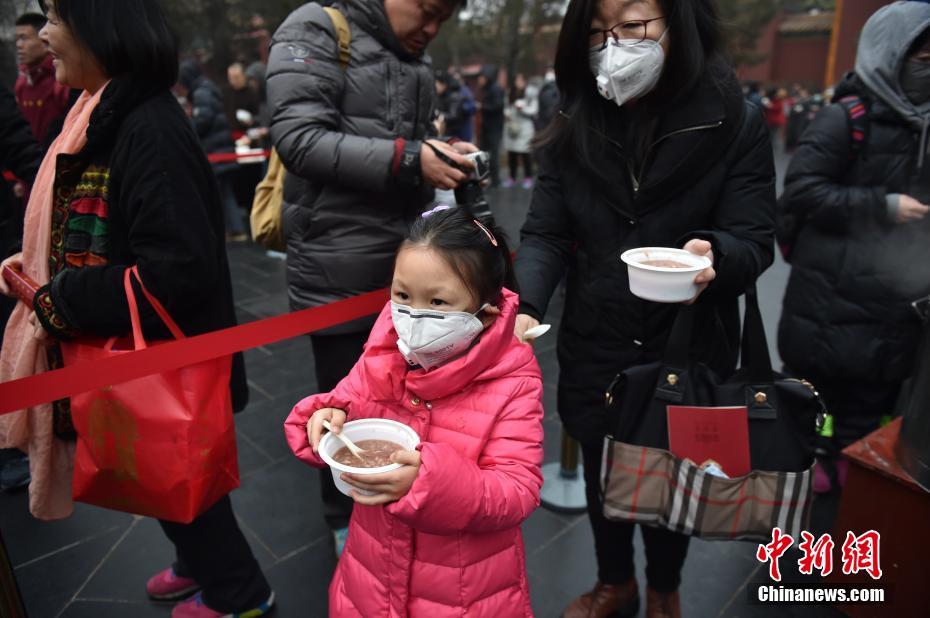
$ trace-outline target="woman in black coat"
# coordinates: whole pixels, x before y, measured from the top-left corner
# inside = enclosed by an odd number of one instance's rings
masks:
[[[827,106],[817,115],[803,137],[787,172],[783,205],[801,224],[790,255],[792,266],[779,331],[779,351],[789,370],[815,383],[834,419],[832,435],[827,435],[814,479],[814,491],[828,491],[832,485],[830,460],[843,448],[877,428],[883,416],[892,415],[901,385],[912,370],[922,325],[912,303],[930,296],[930,159],[927,155],[930,123],[930,4],[909,2],[888,5],[870,17],[860,37],[855,70],[837,87],[834,99],[845,103]],[[843,485],[847,463],[836,461],[836,480]]]
[[[632,548],[633,525],[604,520],[598,489],[602,443],[608,428],[603,393],[617,371],[660,358],[678,307],[644,301],[630,294],[626,267],[619,258],[626,249],[647,246],[679,247],[711,258],[714,266],[697,276],[702,291],[696,299],[698,324],[692,348],[694,356],[725,374],[735,367],[739,335],[738,298],[773,260],[774,174],[771,145],[761,111],[744,102],[733,71],[720,60],[719,26],[712,1],[619,3],[608,0],[572,0],[563,24],[556,60],[557,83],[563,96],[560,116],[541,137],[542,165],[515,265],[522,296],[517,337],[544,317],[551,296],[567,272],[567,292],[558,345],[560,366],[559,411],[567,432],[581,443],[589,513],[594,533],[599,575],[596,588],[572,602],[564,616],[632,615],[639,607]],[[680,577],[689,537],[643,527],[647,558],[648,616],[677,615]]]
[[[49,20],[41,35],[55,56],[56,80],[84,91],[39,173],[27,214],[24,251],[3,264],[21,268],[42,285],[33,301],[35,339],[48,339],[48,367],[55,367],[60,358],[58,342],[75,338],[125,336],[132,330],[123,279],[127,267],[135,265],[146,287],[189,336],[235,325],[231,280],[223,238],[223,217],[215,179],[194,130],[170,90],[177,78],[177,44],[157,0],[102,0],[92,3],[51,0],[42,3]],[[157,600],[180,599],[202,589],[195,597],[174,607],[174,618],[194,618],[241,612],[259,616],[274,602],[272,593],[236,521],[228,494],[188,524],[159,521],[177,551],[177,562],[151,578],[146,592]],[[74,447],[60,446],[74,439],[67,400],[54,404],[54,451],[63,457],[46,477],[70,473],[66,458]],[[153,340],[171,337],[136,285],[145,338]],[[233,400],[243,399],[244,375],[240,364],[233,377]],[[68,480],[56,479],[42,486],[68,490]],[[36,350],[17,330],[21,352]],[[41,514],[52,518],[68,515],[69,507]],[[35,433],[51,429],[51,423],[36,423]],[[5,339],[2,359],[7,360],[9,349]],[[45,502],[63,504],[60,495]],[[14,319],[28,309],[21,303]]]

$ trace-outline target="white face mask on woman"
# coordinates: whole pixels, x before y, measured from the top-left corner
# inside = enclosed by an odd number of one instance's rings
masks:
[[[489,305],[484,305],[474,314],[466,312],[419,310],[391,301],[392,320],[398,336],[397,347],[410,366],[418,365],[428,370],[441,364],[467,350],[477,335],[484,331],[484,324],[475,316]]]
[[[613,101],[620,106],[632,99],[643,96],[653,89],[661,77],[665,56],[661,43],[668,32],[667,28],[658,41],[647,39],[632,44],[621,44],[611,39],[604,49],[591,54],[591,69],[596,79],[598,91],[605,99]]]

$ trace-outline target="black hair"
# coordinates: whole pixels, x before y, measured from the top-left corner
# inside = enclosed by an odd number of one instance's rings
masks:
[[[602,161],[607,149],[608,119],[617,112],[616,104],[606,100],[598,93],[590,67],[589,33],[600,0],[571,0],[564,18],[558,41],[555,63],[556,81],[561,97],[561,111],[534,143],[537,147],[550,148],[563,157],[572,157],[580,161],[583,167],[609,182],[610,171],[603,169]],[[667,109],[686,99],[701,79],[708,79],[707,68],[711,61],[723,56],[722,31],[714,0],[657,0],[667,25],[670,44],[662,76],[654,90],[644,97],[642,102],[653,118],[657,118]]]
[[[178,66],[178,42],[157,0],[38,0],[42,10],[47,13],[51,7],[79,42],[93,55],[107,76],[113,78],[126,74],[157,89],[172,87],[177,82]]]
[[[424,246],[434,250],[443,257],[481,304],[488,303],[499,305],[502,288],[506,287],[512,291],[518,292],[511,253],[504,233],[496,225],[492,217],[477,218],[463,206],[452,206],[447,209],[418,217],[411,227],[407,238],[401,246],[401,250],[410,246]]]
[[[34,28],[37,33],[47,24],[47,19],[43,14],[30,12],[22,15],[15,21],[15,26],[30,26]]]

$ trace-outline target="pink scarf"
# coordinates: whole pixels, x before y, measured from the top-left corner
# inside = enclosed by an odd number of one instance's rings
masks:
[[[54,438],[51,404],[43,404],[32,408],[0,416],[0,448],[18,448],[29,453],[32,479],[30,486],[30,510],[35,517],[42,519],[61,519],[72,513],[71,484],[74,444]],[[76,154],[84,147],[91,115],[105,90],[106,84],[94,95],[84,92],[67,115],[62,132],[52,145],[42,162],[26,209],[22,257],[24,273],[43,286],[50,281],[49,263],[56,163],[59,154]],[[21,302],[16,305],[7,325],[0,354],[0,383],[34,375],[48,370],[45,345],[34,337],[34,325],[29,321],[34,309]]]

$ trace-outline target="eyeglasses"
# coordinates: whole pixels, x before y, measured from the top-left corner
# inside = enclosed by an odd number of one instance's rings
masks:
[[[634,20],[619,23],[606,30],[591,29],[589,36],[589,46],[592,52],[600,51],[606,48],[611,37],[615,44],[622,46],[635,45],[646,39],[649,22],[665,19],[664,15],[655,18],[644,20]]]

